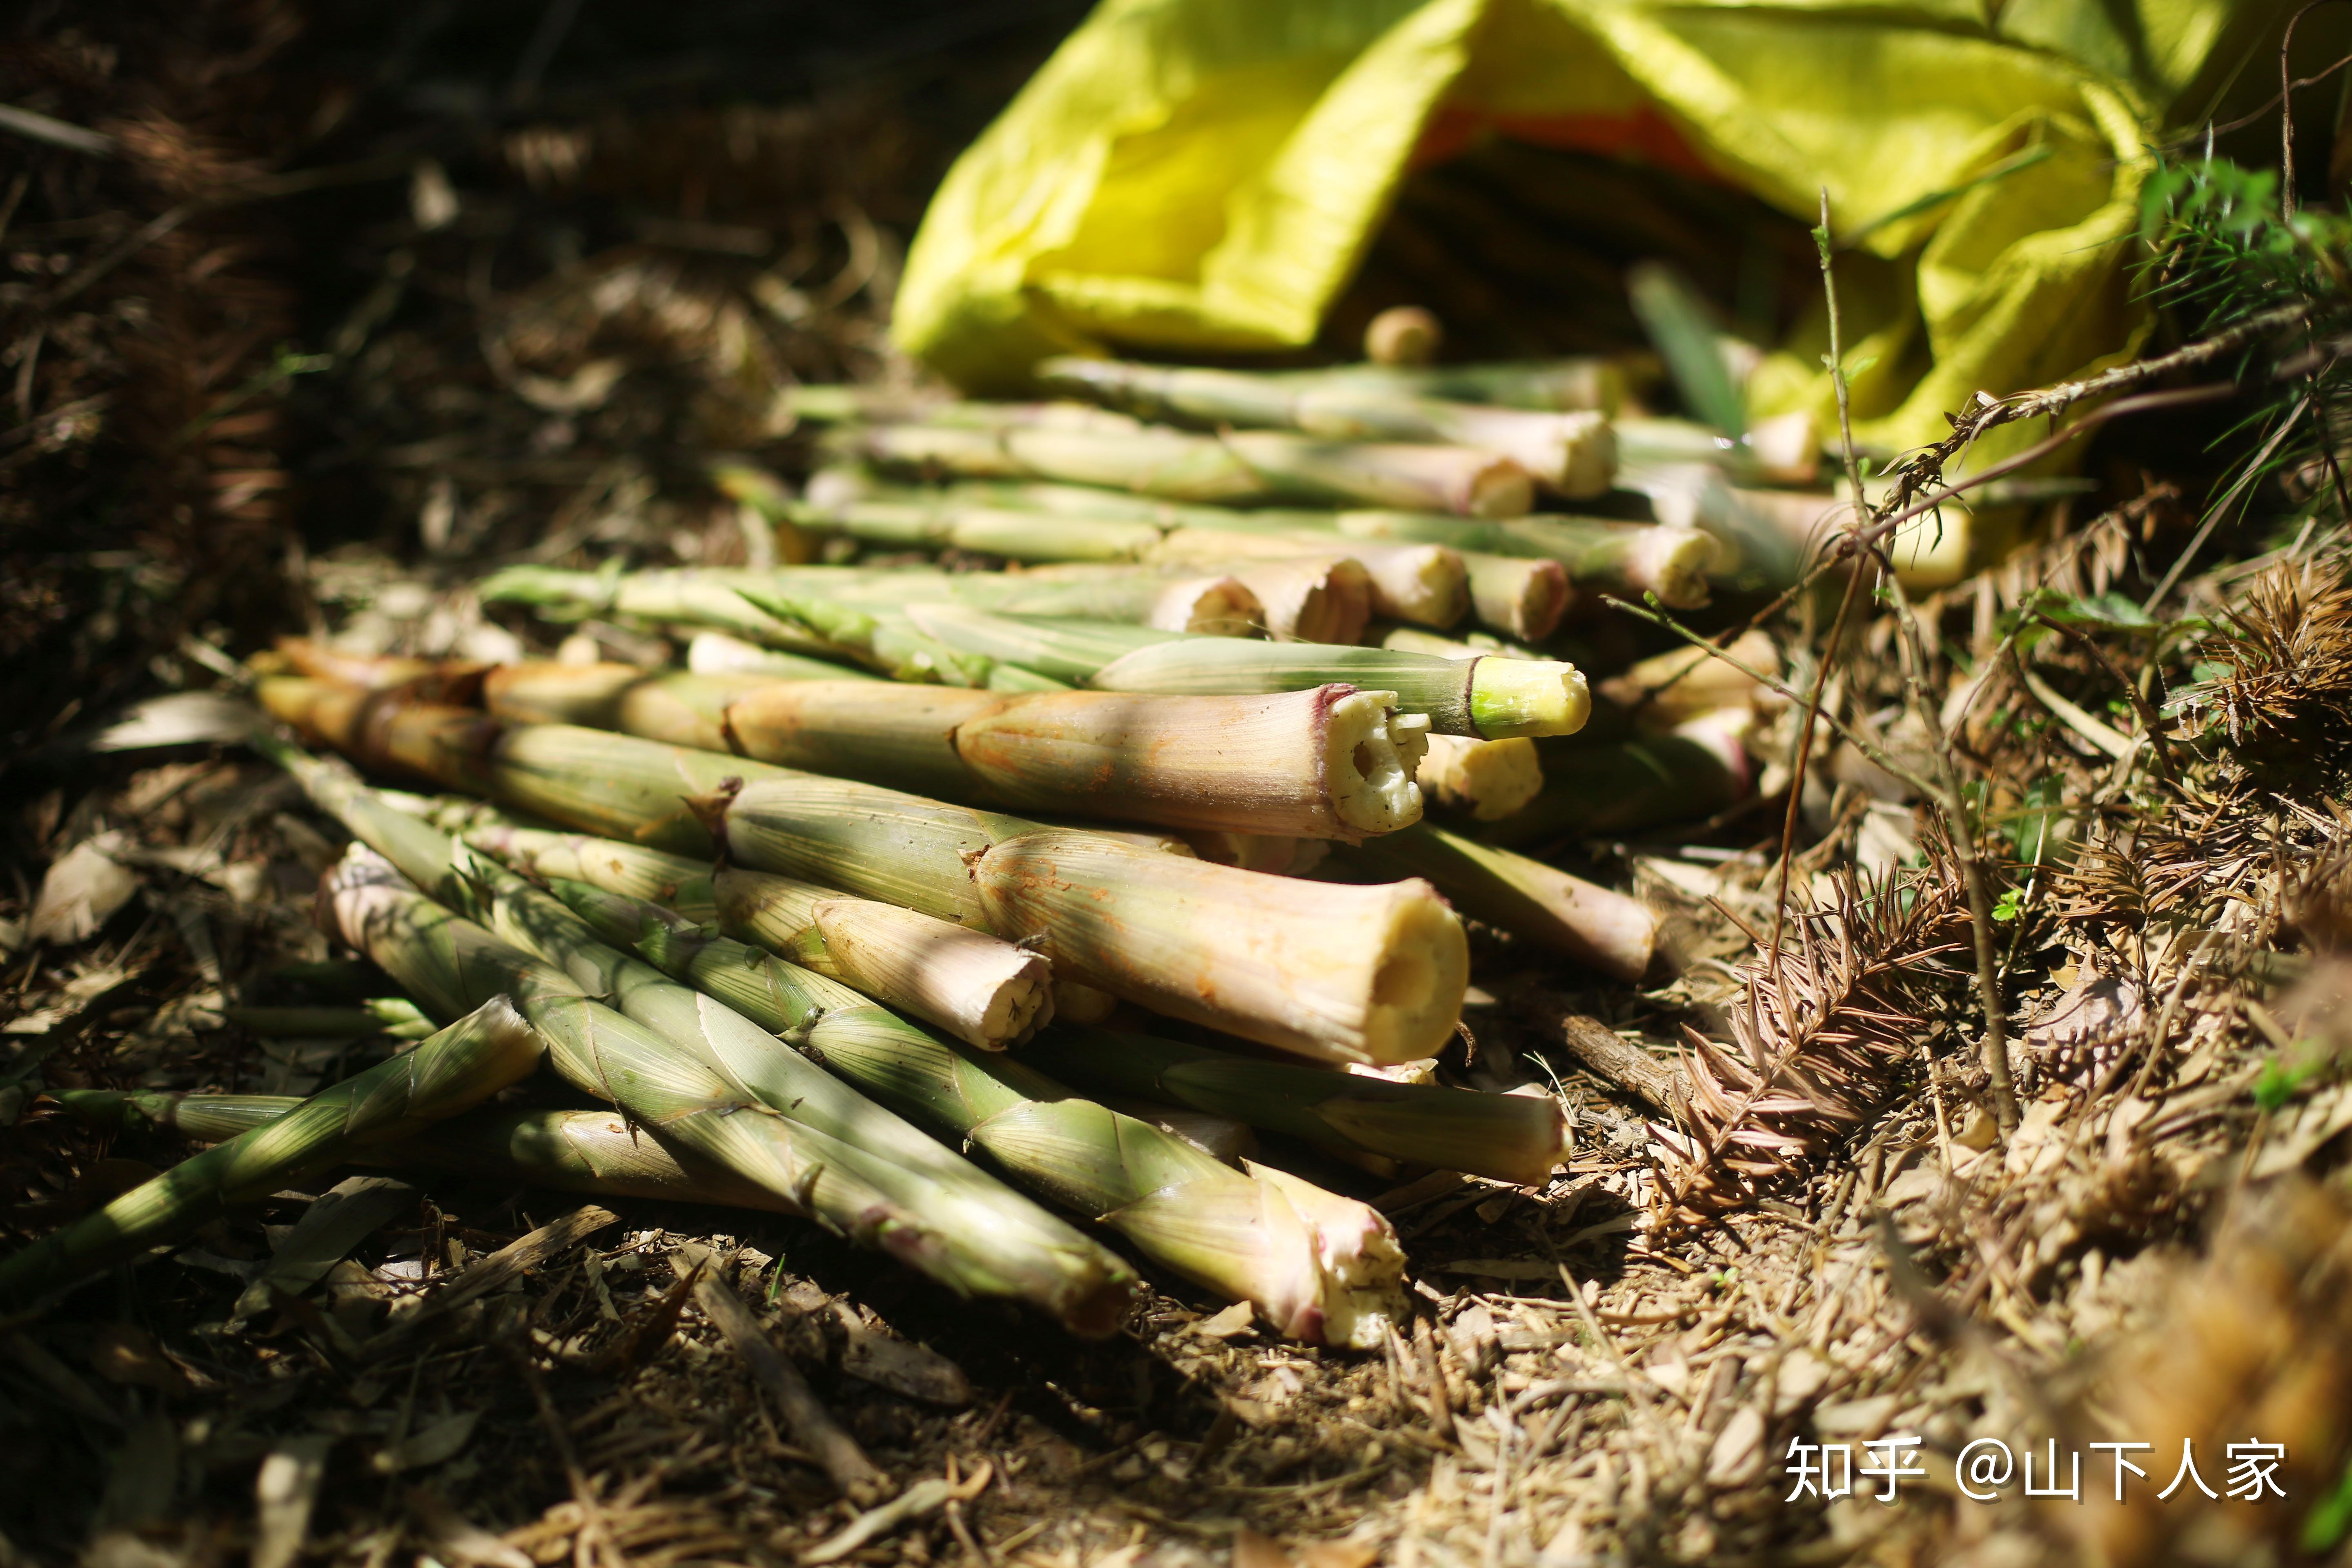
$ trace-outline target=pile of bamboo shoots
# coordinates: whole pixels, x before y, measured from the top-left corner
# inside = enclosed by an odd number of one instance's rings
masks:
[[[65,1104],[92,1121],[212,1142],[210,1151],[0,1266],[0,1298],[33,1300],[191,1231],[221,1208],[339,1162],[483,1173],[588,1193],[680,1197],[803,1215],[968,1295],[1023,1301],[1083,1335],[1111,1332],[1139,1287],[1134,1260],[1255,1309],[1271,1329],[1314,1343],[1377,1346],[1402,1309],[1403,1253],[1379,1209],[1308,1179],[1332,1161],[1396,1177],[1429,1168],[1541,1185],[1570,1152],[1558,1101],[1406,1079],[1455,1037],[1471,977],[1467,921],[1625,984],[1659,963],[1659,920],[1641,902],[1537,858],[1562,841],[1710,816],[1747,788],[1742,735],[1763,688],[1693,651],[1636,663],[1596,685],[1556,637],[1601,592],[1690,606],[1727,560],[1719,530],[1531,509],[1588,501],[1664,462],[1748,482],[1798,465],[1755,441],[1613,416],[1617,381],[1598,363],[1254,374],[1056,360],[1039,380],[1073,402],[986,405],[847,387],[794,389],[789,415],[824,427],[824,465],[798,491],[746,459],[713,470],[786,564],[641,571],[511,567],[479,585],[483,599],[536,609],[557,657],[496,666],[367,656],[294,640],[256,661],[255,697],[284,730],[256,742],[352,840],[320,895],[331,931],[397,983],[405,1053],[310,1100],[78,1091]],[[596,626],[657,633],[688,647],[677,667],[611,661]],[[573,1104],[499,1095],[541,1060]]]

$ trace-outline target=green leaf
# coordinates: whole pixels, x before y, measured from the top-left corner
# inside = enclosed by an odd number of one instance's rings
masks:
[[[2089,596],[2069,595],[2045,588],[2030,593],[2021,605],[2021,611],[2060,625],[2086,628],[2129,630],[2154,630],[2160,625],[2124,595],[2113,592]]]
[[[1704,303],[1690,284],[1674,268],[1659,263],[1640,263],[1629,270],[1626,282],[1630,302],[1668,370],[1670,377],[1691,416],[1736,439],[1746,433],[1746,406],[1722,356],[1718,333]]]
[[[2067,815],[2062,808],[2065,792],[2063,781],[2053,776],[2034,781],[2025,791],[2019,809],[2010,816],[2006,828],[2018,862],[2037,865],[2047,858],[2059,820]]]
[[[2297,1061],[2289,1061],[2283,1056],[2274,1058],[2265,1064],[2252,1090],[2252,1096],[2259,1108],[2267,1112],[2275,1112],[2323,1074],[2329,1063],[2324,1055],[2315,1055]]]
[[[2305,1515],[2301,1534],[2301,1545],[2305,1552],[2315,1555],[2331,1551],[2352,1532],[2352,1466],[2348,1468],[2333,1490]]]

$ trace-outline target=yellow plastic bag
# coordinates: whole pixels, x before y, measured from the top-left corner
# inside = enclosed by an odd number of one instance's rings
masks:
[[[897,342],[970,390],[1015,391],[1038,358],[1066,352],[1279,349],[1306,344],[1365,252],[1407,167],[1485,132],[1706,171],[1811,223],[1825,186],[1841,244],[1841,290],[1859,437],[1891,449],[1934,440],[1978,390],[2004,394],[2074,375],[2135,349],[2148,323],[2126,275],[2156,128],[2204,113],[2262,48],[2274,56],[2282,0],[1926,0],[1902,5],[1631,0],[1106,0],[949,174],[917,237],[897,305]],[[1828,409],[1826,312],[1799,324],[1748,384],[1752,414]],[[2012,427],[1981,458],[2041,434]]]

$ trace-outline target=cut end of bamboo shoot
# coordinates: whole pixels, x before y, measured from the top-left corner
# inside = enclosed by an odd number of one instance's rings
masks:
[[[1813,483],[1818,476],[1823,447],[1822,432],[1817,416],[1811,410],[1798,410],[1750,424],[1745,441],[1761,476],[1776,484],[1803,486]]]
[[[1395,693],[1354,691],[1332,696],[1325,711],[1324,767],[1335,815],[1343,826],[1366,835],[1391,832],[1420,819],[1424,805],[1416,780],[1417,766],[1406,755],[1414,741],[1426,741],[1417,726],[1402,731],[1402,746],[1392,724],[1398,717]],[[1327,692],[1339,693],[1344,689],[1328,688]]]
[[[1467,982],[1467,943],[1460,922],[1429,883],[1414,880],[1369,887],[1297,881],[1140,851],[1084,834],[1043,831],[1001,842],[978,858],[972,870],[990,928],[1003,937],[1043,941],[1056,972],[1164,1013],[1328,1062],[1404,1060],[1435,1054],[1454,1030]]]
[[[1062,1022],[1078,1024],[1098,1024],[1110,1017],[1118,1005],[1118,999],[1104,991],[1079,982],[1056,976],[1052,983],[1052,1016]]]
[[[1251,637],[1265,627],[1265,611],[1256,594],[1245,584],[1233,576],[1183,578],[1171,583],[1154,599],[1141,624],[1153,629],[1223,637]]]
[[[1052,970],[1045,959],[1019,946],[924,915],[861,899],[819,900],[811,911],[833,973],[844,983],[937,1026],[975,1047],[998,1051],[1024,1041],[1055,1016]]]
[[[1585,677],[1572,665],[1559,661],[1537,661],[1491,656],[1480,658],[1472,672],[1470,704],[1473,723],[1484,739],[1537,738],[1570,734],[1582,729],[1591,715],[1591,698]]]
[[[1614,429],[1606,416],[1593,412],[1562,414],[1562,458],[1554,482],[1562,494],[1571,499],[1591,498],[1606,492],[1613,484],[1618,464],[1618,453]]]
[[[1267,1193],[1307,1235],[1317,1267],[1313,1294],[1259,1303],[1276,1330],[1307,1342],[1360,1351],[1379,1348],[1405,1311],[1403,1254],[1390,1223],[1369,1205],[1331,1193],[1283,1171],[1244,1161],[1244,1169]]]
[[[1473,517],[1501,519],[1524,516],[1534,507],[1534,479],[1523,466],[1507,458],[1497,458],[1495,462],[1480,470],[1468,485],[1466,500],[1455,510]]]
[[[1479,625],[1524,641],[1539,641],[1550,636],[1564,616],[1570,600],[1571,585],[1566,568],[1558,561],[1481,554],[1465,555],[1473,614]]]
[[[1659,526],[1644,531],[1625,567],[1626,583],[1654,594],[1663,605],[1676,608],[1696,607],[1708,603],[1708,577],[1717,565],[1717,542],[1713,536],[1697,530]]]
[[[1467,989],[1469,965],[1466,937],[1457,917],[1429,884],[1416,881],[1392,885],[1399,895],[1391,901],[1375,952],[1370,1014],[1363,1030],[1366,1058],[1375,1061],[1409,1060],[1433,1055],[1451,1036],[1459,1019],[1461,1001]]]
[[[1417,774],[1423,798],[1443,808],[1465,813],[1477,821],[1496,821],[1515,814],[1540,793],[1544,782],[1535,742],[1522,737],[1490,742],[1453,736],[1431,736]]]
[[[1745,633],[1725,651],[1730,659],[1717,657],[1708,647],[1677,647],[1637,662],[1601,684],[1602,696],[1633,712],[1636,722],[1649,729],[1668,729],[1719,710],[1761,707],[1774,695],[1748,668],[1780,675],[1780,654],[1769,633],[1758,628]]]
[[[1395,306],[1377,313],[1366,328],[1364,344],[1366,358],[1373,364],[1387,367],[1428,365],[1433,361],[1444,337],[1439,317],[1421,306]]]
[[[1251,562],[1234,574],[1260,602],[1264,626],[1274,640],[1351,645],[1360,639],[1371,614],[1371,584],[1362,563],[1343,554],[1282,561]]]
[[[1458,551],[1437,544],[1385,544],[1364,542],[1354,547],[1368,574],[1372,611],[1384,617],[1440,628],[1454,626],[1471,607],[1466,565]]]

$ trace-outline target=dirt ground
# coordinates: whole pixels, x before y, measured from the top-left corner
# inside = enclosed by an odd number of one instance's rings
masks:
[[[1754,798],[1712,819],[1586,835],[1550,852],[1670,913],[1681,973],[1646,990],[1613,985],[1480,928],[1468,1034],[1444,1058],[1452,1081],[1559,1094],[1577,1154],[1543,1189],[1282,1159],[1389,1215],[1412,1262],[1411,1325],[1373,1355],[1286,1345],[1165,1276],[1119,1334],[1086,1344],[1012,1310],[958,1301],[806,1222],[383,1173],[332,1173],[0,1328],[0,1561],[109,1568],[853,1563],[1578,1568],[1630,1563],[2287,1563],[2341,1556],[2352,1517],[2352,1195],[2338,1178],[2352,1095],[2338,1077],[2352,911],[2341,797],[2352,738],[2352,612],[2339,513],[2310,512],[2315,477],[2266,484],[2249,518],[2192,545],[2226,414],[2149,424],[2094,448],[2091,490],[2033,508],[2010,562],[1906,611],[1880,594],[1827,654],[1842,578],[1790,603],[1730,594],[1693,624],[1709,634],[1760,620],[1790,687],[1841,721],[1809,729],[1792,702],[1767,703]],[[0,1240],[37,1237],[179,1156],[173,1139],[91,1132],[52,1098],[84,1086],[306,1092],[384,1053],[383,1038],[261,1036],[238,1007],[344,1004],[386,990],[315,929],[310,897],[342,838],[287,779],[176,708],[161,746],[110,728],[133,700],[219,687],[278,633],[331,633],[352,648],[496,659],[547,650],[562,632],[481,606],[467,584],[497,563],[741,563],[752,546],[701,459],[754,447],[789,471],[807,447],[765,423],[779,382],[908,379],[883,341],[895,271],[932,183],[1083,10],[1054,3],[635,9],[568,0],[384,9],[271,0],[114,7],[55,0],[5,25],[0,98],[82,132],[0,138],[0,789],[10,880],[0,886]],[[882,1527],[833,1490],[690,1289],[699,1265],[745,1300],[918,1510]],[[1996,973],[2016,1077],[2014,1126],[1984,1066],[1977,960],[1948,816],[1910,783],[1946,758],[1974,806],[1977,852],[2005,890]],[[1675,640],[1655,626],[1592,618],[1573,629],[1601,673]],[[1563,1016],[1596,1019],[1653,1069],[1604,1074],[1564,1043]],[[1805,1468],[1835,1447],[1901,1477],[1826,1499]],[[1426,288],[1391,234],[1350,311]],[[2224,1492],[2242,1443],[2279,1443],[2281,1498]],[[1532,329],[1547,352],[1606,346],[1608,321]],[[2083,1458],[2079,1500],[2025,1495],[2067,1452]],[[1967,1466],[1991,1441],[2036,1462],[2017,1485]],[[614,657],[671,651],[639,628],[589,626]],[[2191,1442],[2210,1492],[2156,1497]],[[2103,1442],[2150,1446],[2123,1501]],[[272,1269],[339,1226],[351,1233],[299,1279]],[[76,910],[35,910],[73,856]]]

